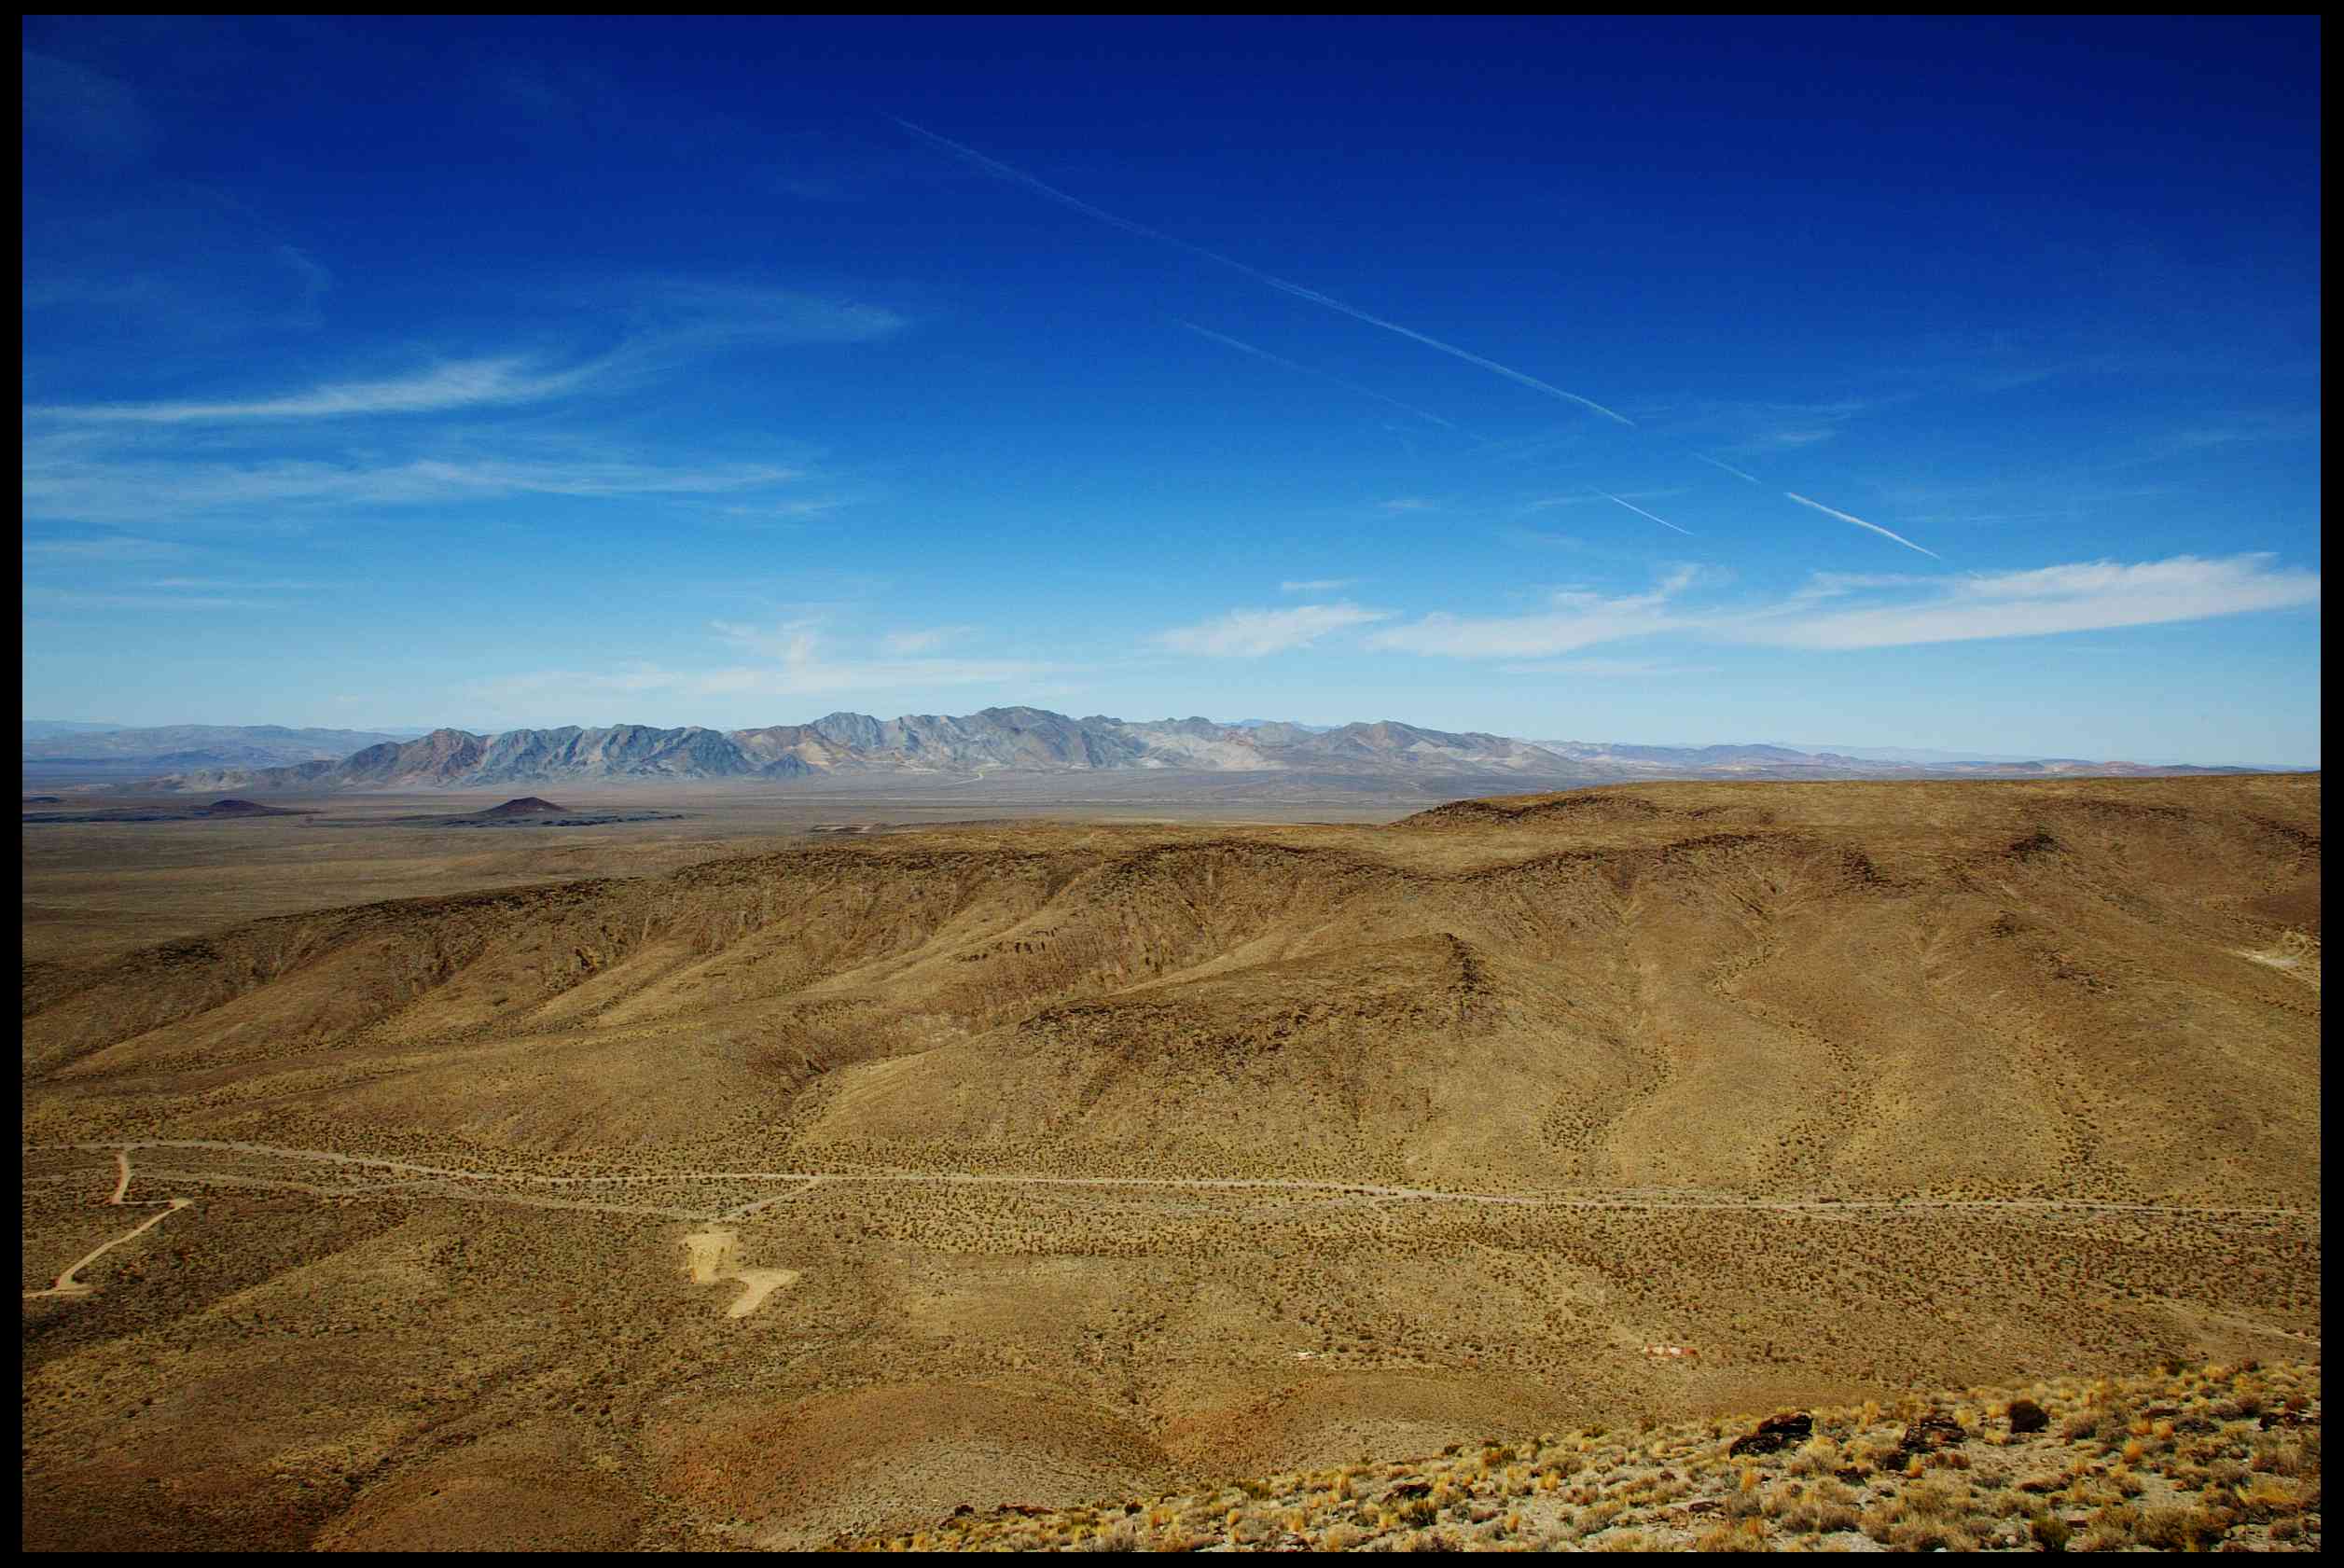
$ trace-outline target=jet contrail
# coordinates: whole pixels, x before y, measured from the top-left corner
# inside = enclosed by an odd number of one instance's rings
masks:
[[[1418,342],[1549,395],[1585,407],[1624,425],[1634,427],[1634,422],[1601,404],[1397,324],[1380,318],[1322,293],[1287,281],[1234,259],[1117,215],[1061,191],[1023,172],[899,117],[889,116],[899,126],[1003,179],[1013,182],[1092,218],[1135,235],[1167,244],[1246,275],[1271,287]]]
[[[1691,456],[1753,484],[1763,484],[1755,477],[1729,465],[1699,452],[1690,452]]]
[[[1784,491],[1782,494],[1795,502],[1855,525],[1881,534],[1901,545],[1935,559],[1942,559],[1936,553],[1911,542],[1887,529],[1794,493]]]
[[[1372,398],[1452,431],[1458,429],[1450,422],[1380,393],[1272,354],[1223,334],[1184,320],[1178,323],[1187,329],[1231,348],[1303,375],[1324,381],[1357,395]]]
[[[1614,494],[1598,491],[1599,494],[1628,509],[1672,530],[1691,536],[1691,532],[1658,517]]]

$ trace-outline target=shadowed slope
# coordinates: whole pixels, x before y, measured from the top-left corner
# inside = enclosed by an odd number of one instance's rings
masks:
[[[2033,784],[1679,785],[1463,803],[1378,829],[1092,832],[1034,826],[867,840],[694,867],[671,877],[382,905],[248,926],[42,982],[27,1002],[28,1126],[243,1126],[264,1102],[368,1136],[586,1148],[651,1136],[749,1138],[762,1158],[1298,1176],[1513,1187],[1663,1186],[1783,1192],[1975,1191],[2307,1198],[2316,1181],[2318,796],[2315,779]]]

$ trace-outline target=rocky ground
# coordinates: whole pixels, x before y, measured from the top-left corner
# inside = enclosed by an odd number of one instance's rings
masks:
[[[836,1541],[841,1548],[886,1550],[1922,1550],[2321,1549],[2321,1377],[2317,1366],[2248,1364],[1989,1390],[1673,1426],[1603,1427],[1451,1448],[1436,1457],[1351,1464],[1094,1507],[1047,1509],[1014,1504],[945,1519],[922,1533]]]

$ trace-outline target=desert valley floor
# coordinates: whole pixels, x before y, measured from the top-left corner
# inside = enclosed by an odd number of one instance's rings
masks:
[[[2162,1361],[2317,1362],[2320,1332],[2320,779],[2276,776],[2024,782],[1645,784],[1391,812],[1302,803],[1239,824],[1104,811],[617,793],[562,804],[680,813],[598,826],[443,832],[390,819],[492,807],[492,798],[282,800],[326,816],[26,825],[23,1010],[24,1544],[42,1547],[777,1547],[932,1525],[962,1505],[1059,1506],[1567,1428],[2154,1370]]]

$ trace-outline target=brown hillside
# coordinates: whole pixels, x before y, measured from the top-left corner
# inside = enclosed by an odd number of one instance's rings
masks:
[[[2316,1360],[2321,1317],[2318,777],[1652,786],[1445,806],[1385,826],[1138,826],[1003,822],[784,840],[757,854],[645,840],[661,874],[628,877],[617,848],[537,850],[466,867],[576,866],[575,880],[201,925],[202,908],[253,908],[227,845],[163,886],[193,888],[167,943],[28,966],[23,1001],[26,1544],[106,1547],[786,1547],[930,1528],[960,1506],[1068,1507],[1544,1432],[2144,1370],[2163,1360]],[[427,886],[395,857],[450,853],[384,831],[348,875]],[[275,854],[337,853],[306,827]]]
[[[442,1137],[583,1151],[671,1123],[753,1140],[765,1156],[914,1163],[945,1156],[991,1168],[1418,1181],[1460,1186],[2090,1195],[2304,1202],[2317,1187],[2318,830],[2316,779],[1657,787],[1442,807],[1380,830],[978,830],[840,842],[644,881],[380,906],[246,927],[119,960],[25,1020],[36,1130],[172,1125],[227,1132],[293,1087],[356,1138]],[[631,1062],[692,1085],[693,1105],[627,1103]],[[184,1071],[201,1074],[202,1112],[176,1105]]]

